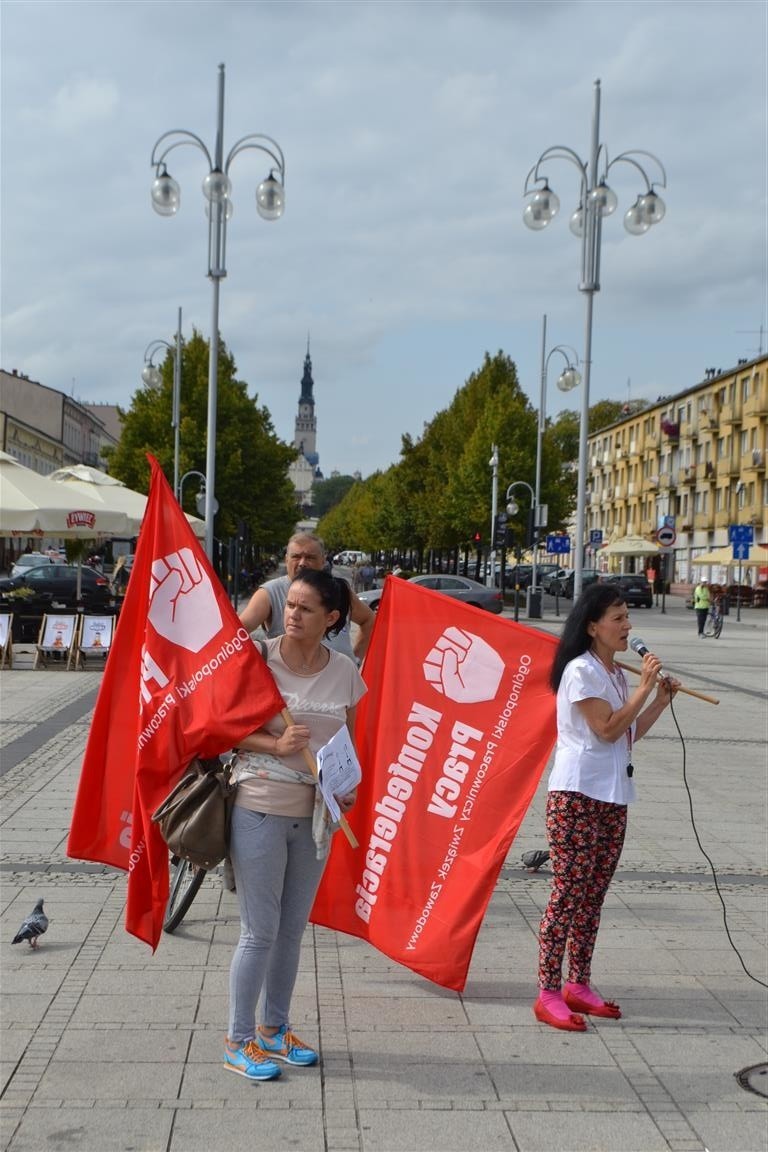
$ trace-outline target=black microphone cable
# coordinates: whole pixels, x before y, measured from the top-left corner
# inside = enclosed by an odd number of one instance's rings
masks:
[[[682,777],[688,800],[691,824],[698,847],[710,867],[716,892],[721,904],[725,931],[730,945],[737,956],[746,975],[760,986],[768,989],[768,984],[749,971],[740,952],[731,935],[727,919],[727,908],[719,886],[715,865],[702,844],[695,821],[692,795],[687,778],[686,765],[686,747],[685,740],[676,716],[674,709],[672,697],[670,695],[670,709],[674,723],[680,738],[682,747]]]

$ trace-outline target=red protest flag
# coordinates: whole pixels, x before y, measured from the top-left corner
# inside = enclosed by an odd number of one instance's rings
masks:
[[[349,822],[361,846],[356,853],[337,835],[311,914],[312,921],[366,940],[386,955],[440,985],[459,990],[464,988],[474,943],[501,866],[535,792],[555,740],[555,699],[548,682],[556,639],[392,577],[387,582],[362,673],[369,689],[358,706],[355,734],[363,778]]]
[[[149,456],[152,474],[149,497],[129,584],[98,696],[78,786],[67,847],[68,856],[107,864],[129,871],[126,929],[155,948],[160,938],[168,890],[168,850],[151,816],[194,756],[212,757],[230,748],[285,707],[268,668],[238,618],[155,459]]]

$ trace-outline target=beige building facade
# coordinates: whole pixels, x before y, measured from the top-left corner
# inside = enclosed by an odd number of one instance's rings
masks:
[[[755,543],[767,542],[768,482],[766,471],[768,412],[768,356],[761,356],[727,371],[709,369],[700,383],[673,396],[659,398],[658,402],[588,437],[587,539],[594,531],[602,531],[604,543],[635,535],[653,541],[655,532],[665,523],[673,525],[676,536],[667,570],[672,581],[687,582],[696,574],[691,561],[703,553],[729,544],[729,524],[752,525]]]

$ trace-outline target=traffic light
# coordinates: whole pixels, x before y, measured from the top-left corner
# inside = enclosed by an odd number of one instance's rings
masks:
[[[474,543],[479,546],[482,540],[482,535],[480,531],[476,530],[473,537]]]

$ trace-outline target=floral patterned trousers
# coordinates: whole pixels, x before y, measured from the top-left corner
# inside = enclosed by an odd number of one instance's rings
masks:
[[[576,792],[552,791],[547,795],[546,824],[552,871],[552,888],[549,901],[541,921],[539,939],[539,985],[543,990],[560,990],[564,952],[568,945],[569,982],[589,984],[591,961],[600,921],[601,908],[621,854],[627,825],[627,806],[595,800]]]

